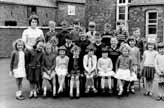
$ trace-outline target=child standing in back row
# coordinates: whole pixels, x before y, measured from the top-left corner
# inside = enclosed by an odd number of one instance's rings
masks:
[[[24,54],[25,45],[24,41],[20,39],[19,39],[15,41],[13,45],[14,49],[12,53],[11,58],[10,70],[12,75],[14,75],[15,79],[16,77],[16,82],[18,90],[16,93],[16,99],[19,100],[23,100],[24,98],[24,96],[22,94],[22,84],[23,78],[27,77],[26,76],[25,67],[25,52]]]
[[[146,91],[144,94],[146,96],[152,96],[152,88],[153,82],[155,71],[155,58],[158,53],[158,52],[154,50],[155,48],[155,44],[153,43],[148,43],[147,46],[147,50],[144,51],[143,57],[143,61],[141,62],[143,62],[142,66],[143,64],[142,74],[144,78],[145,87]]]

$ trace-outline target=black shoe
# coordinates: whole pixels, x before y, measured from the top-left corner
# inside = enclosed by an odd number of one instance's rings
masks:
[[[162,100],[162,97],[158,96],[156,99],[156,101],[158,101]]]
[[[144,95],[145,96],[149,96],[149,92],[145,92]]]
[[[19,100],[24,100],[26,98],[22,95],[20,96],[16,96],[16,99]]]

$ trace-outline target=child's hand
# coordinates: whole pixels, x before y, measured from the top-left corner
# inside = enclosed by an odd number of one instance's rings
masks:
[[[13,76],[14,74],[13,70],[12,72],[11,70],[9,73],[10,76]]]

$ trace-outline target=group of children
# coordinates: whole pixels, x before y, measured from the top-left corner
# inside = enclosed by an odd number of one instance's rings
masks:
[[[89,25],[89,32],[86,33],[76,30],[69,32],[64,29],[61,33],[58,34],[51,29],[46,35],[45,39],[41,37],[37,38],[32,50],[27,50],[25,42],[21,39],[16,40],[13,45],[14,49],[12,53],[10,69],[12,74],[16,78],[16,82],[18,89],[16,93],[16,99],[21,100],[25,99],[22,93],[22,80],[26,77],[30,83],[30,89],[29,98],[37,98],[39,93],[42,93],[43,98],[47,96],[47,92],[48,90],[52,91],[53,98],[60,94],[64,92],[68,92],[70,98],[79,98],[83,91],[86,95],[91,92],[95,93],[100,92],[104,93],[106,92],[110,94],[113,93],[117,93],[118,96],[122,96],[125,93],[135,93],[134,83],[140,76],[144,77],[146,91],[144,95],[152,95],[152,86],[155,74],[157,74],[158,78],[159,88],[159,96],[157,100],[164,100],[164,44],[160,43],[158,46],[158,53],[155,49],[156,44],[147,42],[146,50],[142,54],[141,50],[143,49],[136,45],[139,41],[133,36],[124,36],[127,38],[119,40],[119,35],[127,35],[127,33],[120,34],[115,36],[110,30],[102,35],[101,34],[91,29],[95,28],[95,23],[91,22]],[[77,35],[80,37],[76,39],[72,38],[72,35]],[[109,23],[105,26],[110,28]],[[50,24],[56,24],[51,21]]]

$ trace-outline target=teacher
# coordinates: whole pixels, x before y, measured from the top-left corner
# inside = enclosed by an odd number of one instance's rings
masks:
[[[39,22],[39,17],[36,15],[31,15],[29,19],[29,27],[23,31],[22,38],[25,43],[27,51],[28,50],[32,50],[34,45],[35,45],[36,41],[36,39],[40,38],[39,37],[43,39],[44,39],[43,31],[42,30],[38,28]]]

